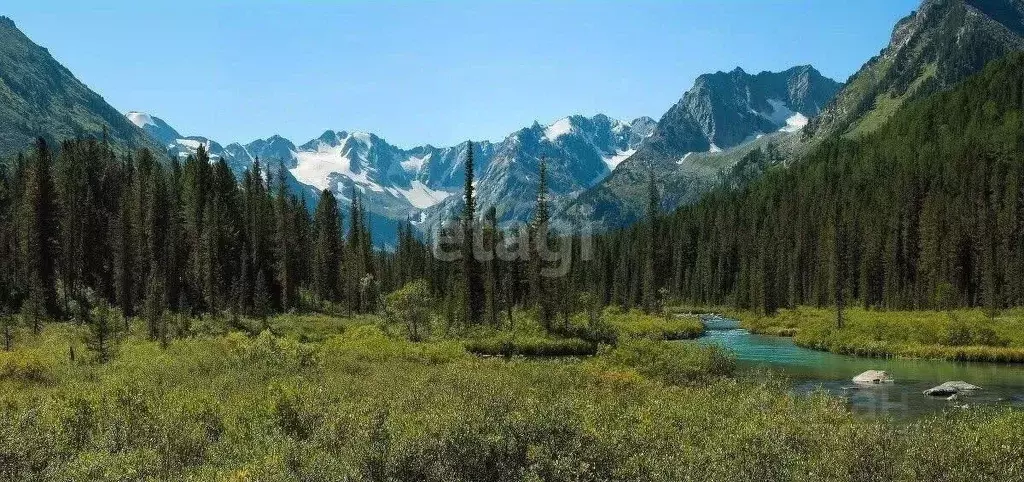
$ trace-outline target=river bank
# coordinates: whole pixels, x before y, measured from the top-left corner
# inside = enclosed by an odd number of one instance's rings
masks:
[[[992,316],[979,309],[963,309],[947,311],[882,311],[851,308],[844,311],[844,326],[837,329],[835,310],[800,307],[781,310],[774,316],[763,316],[748,312],[730,314],[741,322],[741,326],[757,334],[792,337],[795,344],[807,348],[839,354],[878,358],[900,358],[1003,363],[1024,363],[1024,310],[1018,309],[1008,310]]]
[[[858,357],[805,348],[795,344],[791,338],[752,333],[735,320],[724,318],[706,319],[707,333],[695,343],[723,347],[732,353],[741,367],[754,371],[768,369],[789,379],[791,390],[799,394],[811,394],[822,391],[845,401],[853,412],[865,415],[916,419],[943,411],[990,406],[1024,407],[1024,366],[987,363],[969,363],[952,361],[896,358],[884,359]],[[966,380],[983,388],[978,391],[948,400],[943,397],[932,397],[922,394],[926,390],[951,380]],[[894,383],[866,386],[853,383],[852,377],[868,370],[884,370],[895,379]]]

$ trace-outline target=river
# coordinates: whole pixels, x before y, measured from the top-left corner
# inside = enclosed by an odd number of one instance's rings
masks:
[[[806,349],[795,345],[790,338],[757,335],[739,327],[738,321],[719,317],[703,317],[707,332],[696,343],[715,344],[726,348],[734,353],[741,367],[767,367],[779,372],[792,381],[795,393],[807,393],[822,389],[847,400],[852,411],[862,414],[910,418],[942,410],[984,405],[1000,405],[1024,408],[1024,366],[989,363],[975,363],[923,360],[862,358]],[[923,391],[947,381],[960,380],[982,387],[979,391],[950,400],[923,395]],[[856,386],[851,379],[856,375],[870,369],[885,370],[895,379],[895,383],[867,386]]]

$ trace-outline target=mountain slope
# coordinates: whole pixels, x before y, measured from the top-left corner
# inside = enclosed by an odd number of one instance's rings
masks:
[[[663,207],[669,209],[696,199],[718,183],[719,174],[741,158],[752,141],[762,145],[770,141],[786,150],[810,118],[818,114],[842,85],[823,76],[811,66],[797,66],[779,73],[767,72],[751,75],[738,68],[732,71],[702,75],[674,106],[660,119],[648,140],[601,183],[572,199],[563,199],[560,218],[588,221],[598,228],[614,227],[629,223],[642,216],[647,197],[645,192],[650,176],[654,175],[663,194]]]
[[[52,57],[46,49],[35,44],[17,29],[13,21],[6,17],[0,17],[0,158],[28,148],[35,137],[40,136],[55,140],[78,136],[101,136],[105,128],[113,144],[118,148],[157,147],[146,134],[135,126]]]
[[[837,95],[834,101],[808,127],[808,134],[818,140],[834,134],[860,135],[877,129],[907,100],[950,88],[968,76],[977,72],[988,62],[1003,57],[1010,52],[1024,49],[1024,0],[925,0],[917,11],[897,23],[888,46],[863,66]]]

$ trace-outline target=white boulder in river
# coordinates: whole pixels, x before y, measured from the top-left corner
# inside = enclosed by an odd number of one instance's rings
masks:
[[[957,394],[961,392],[978,390],[982,388],[963,381],[949,381],[925,391],[923,393],[930,396],[948,396]]]
[[[868,370],[854,377],[852,382],[860,384],[870,384],[893,383],[894,380],[887,372],[879,370]]]

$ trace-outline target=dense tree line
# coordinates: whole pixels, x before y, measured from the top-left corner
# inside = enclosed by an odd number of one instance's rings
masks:
[[[203,148],[180,163],[175,159],[159,159],[144,149],[133,155],[117,156],[106,141],[91,139],[67,140],[54,149],[40,138],[33,150],[0,167],[0,314],[20,313],[36,332],[45,319],[76,317],[84,307],[107,302],[126,316],[145,317],[151,338],[165,336],[164,314],[169,311],[188,313],[226,313],[259,318],[278,311],[332,309],[358,313],[375,310],[379,281],[375,276],[380,259],[372,251],[365,213],[357,195],[353,197],[346,239],[335,198],[325,191],[312,217],[303,201],[286,190],[282,177],[276,178],[257,161],[237,180],[224,160],[211,160]]]
[[[773,314],[779,308],[801,305],[828,306],[857,304],[875,308],[940,309],[964,306],[996,310],[1024,303],[1024,53],[996,62],[955,89],[908,105],[876,132],[856,139],[836,138],[814,145],[795,162],[783,165],[780,153],[771,145],[750,153],[731,169],[722,185],[696,204],[661,214],[657,182],[651,177],[647,218],[634,226],[586,238],[574,227],[538,242],[535,234],[551,217],[545,196],[543,162],[539,175],[538,202],[528,236],[497,232],[498,244],[515,251],[520,243],[529,243],[525,257],[499,262],[501,276],[496,286],[483,282],[484,290],[511,294],[503,306],[533,307],[543,324],[556,332],[567,315],[588,309],[588,304],[633,306],[653,313],[668,301],[706,305],[726,304]],[[540,270],[547,261],[537,251],[540,243],[549,244],[549,251],[572,254],[565,276],[540,276]],[[427,275],[437,293],[462,292],[457,270],[449,269],[448,278]]]
[[[476,212],[472,157],[467,157],[463,212],[451,222],[425,233],[410,221],[401,223],[394,249],[373,249],[364,203],[353,189],[347,215],[327,190],[311,208],[258,160],[237,180],[223,159],[211,159],[203,149],[182,161],[160,159],[146,151],[118,157],[104,140],[67,140],[54,150],[40,139],[34,149],[0,168],[0,315],[22,313],[21,320],[38,331],[46,318],[74,317],[81,306],[107,302],[125,315],[145,318],[151,339],[166,338],[166,312],[231,314],[259,318],[280,311],[375,312],[382,310],[383,295],[411,282],[423,279],[433,306],[452,327],[511,324],[513,308],[529,308],[549,331],[570,330],[569,315],[610,303],[655,312],[667,301],[733,305],[770,313],[783,306],[857,303],[884,308],[1008,307],[1024,303],[1024,54],[996,62],[956,89],[907,106],[878,131],[858,139],[835,139],[823,142],[792,165],[781,166],[775,149],[756,150],[740,161],[721,188],[671,214],[661,213],[656,179],[651,175],[647,219],[635,226],[591,237],[574,225],[554,236],[544,161],[540,163],[534,219],[521,230],[500,229],[496,211]],[[5,344],[9,344],[11,316],[1,316]]]
[[[861,138],[828,140],[788,167],[779,165],[772,149],[754,151],[735,168],[729,182],[697,203],[665,216],[655,214],[642,224],[598,238],[597,268],[588,273],[602,302],[649,307],[653,295],[701,304],[729,304],[771,313],[781,306],[860,304],[867,307],[920,309],[979,305],[993,310],[1024,305],[1024,73],[1024,54],[996,62],[952,91],[906,106],[878,131]],[[755,181],[750,181],[753,169],[767,171]]]

